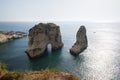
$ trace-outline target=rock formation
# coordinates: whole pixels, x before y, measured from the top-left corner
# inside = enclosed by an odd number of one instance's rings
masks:
[[[52,48],[52,50],[54,50],[62,48],[63,44],[61,38],[61,34],[59,26],[53,23],[49,23],[45,24],[43,23],[39,23],[41,24],[36,25],[32,28],[29,30],[29,40],[28,45],[29,47],[26,51],[26,52],[30,58],[39,57],[37,56],[42,56],[45,52],[47,49],[47,45],[50,44],[51,44]]]
[[[54,72],[47,70],[46,70],[42,72],[38,71],[30,72],[23,75],[23,77],[20,77],[19,80],[80,80],[76,75],[68,73],[62,72],[58,72],[52,71]],[[33,76],[34,76],[34,77],[33,78]]]
[[[75,74],[63,72],[59,71],[60,70],[48,69],[40,71],[32,71],[24,72],[10,71],[8,70],[6,64],[2,63],[0,63],[0,80],[80,80]]]
[[[78,31],[76,37],[76,42],[75,43],[70,50],[70,53],[74,55],[77,55],[85,49],[86,49],[88,45],[86,33],[86,29],[85,26],[81,26]]]
[[[16,32],[14,31],[4,32],[6,31],[0,31],[0,43],[4,43],[14,39],[23,38],[21,37],[27,36],[27,34],[23,32],[17,31]]]

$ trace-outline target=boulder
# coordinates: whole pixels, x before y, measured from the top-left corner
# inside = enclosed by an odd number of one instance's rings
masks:
[[[51,44],[52,50],[54,50],[62,48],[63,44],[62,42],[60,29],[59,26],[53,23],[45,23],[47,24],[43,23],[39,23],[39,24],[34,26],[34,27],[29,30],[29,34],[28,37],[29,35],[28,49],[27,48],[26,52],[30,58],[33,58],[44,55],[46,50],[47,50],[47,45],[50,44]]]
[[[8,40],[7,36],[1,33],[0,34],[0,44],[3,43],[7,42]]]
[[[76,36],[76,41],[70,50],[70,53],[74,55],[79,55],[79,53],[80,53],[86,49],[88,45],[87,37],[86,34],[86,30],[85,26],[82,25],[79,29]]]

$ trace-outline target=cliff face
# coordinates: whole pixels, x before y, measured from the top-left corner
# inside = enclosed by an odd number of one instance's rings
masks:
[[[26,51],[26,53],[30,56],[28,57],[32,58],[43,55],[44,53],[47,49],[47,45],[50,44],[51,44],[52,48],[52,50],[56,50],[57,49],[62,48],[63,44],[61,38],[61,34],[59,26],[55,25],[57,24],[49,23],[45,24],[41,23],[37,25],[36,25],[32,28],[29,30],[29,40],[28,45],[29,47]]]
[[[74,55],[77,55],[85,49],[87,48],[88,44],[86,33],[86,29],[85,26],[81,26],[78,31],[76,37],[76,42],[75,43],[70,50],[70,53]]]
[[[80,79],[73,74],[62,72],[54,72],[47,70],[46,70],[43,72],[38,71],[30,72],[28,73],[23,76],[24,77],[19,78],[19,80],[78,80]]]
[[[47,70],[47,69],[43,71],[36,71],[22,72],[9,71],[6,69],[7,67],[4,63],[0,63],[0,80],[79,80],[79,78],[73,74],[67,73],[66,72],[54,71]]]
[[[27,35],[26,33],[17,31],[18,32],[12,31],[7,32],[3,31],[0,31],[0,43],[4,43],[9,41],[15,39],[21,38]]]

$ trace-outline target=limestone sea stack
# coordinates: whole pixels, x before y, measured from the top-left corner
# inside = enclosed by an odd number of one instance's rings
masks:
[[[86,34],[86,30],[85,26],[82,25],[79,29],[76,35],[76,41],[70,50],[70,53],[74,55],[79,55],[79,53],[80,53],[86,49],[88,45],[87,37]]]
[[[62,48],[63,45],[61,37],[60,27],[57,25],[53,23],[45,23],[47,24],[43,23],[39,23],[39,24],[34,26],[34,27],[29,30],[29,34],[28,37],[29,35],[28,49],[27,48],[26,52],[30,58],[33,58],[44,55],[46,50],[47,50],[47,45],[50,44],[51,44],[52,50],[54,50]]]

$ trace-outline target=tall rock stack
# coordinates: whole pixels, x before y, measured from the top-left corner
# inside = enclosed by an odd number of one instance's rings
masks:
[[[83,51],[87,48],[88,44],[86,33],[86,29],[85,26],[81,26],[78,31],[76,37],[76,41],[70,50],[70,53],[74,55],[77,55]]]
[[[29,30],[29,38],[28,47],[29,47],[26,51],[26,52],[30,58],[39,57],[37,56],[42,56],[45,52],[47,49],[47,45],[50,44],[51,44],[52,48],[52,50],[54,50],[62,48],[63,44],[62,42],[60,29],[59,26],[53,23],[49,23],[43,24],[45,23],[41,23],[37,25],[36,25],[32,28]]]

